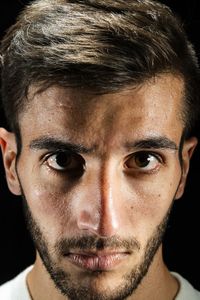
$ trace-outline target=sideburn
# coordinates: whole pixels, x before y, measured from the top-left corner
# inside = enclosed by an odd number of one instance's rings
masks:
[[[21,154],[22,148],[22,144],[21,133],[19,127],[19,125],[17,125],[14,131],[15,137],[17,148],[16,162],[16,166],[17,165],[19,158]]]
[[[185,130],[184,130],[180,140],[179,147],[178,156],[179,154],[179,160],[181,168],[182,171],[183,161],[182,153],[184,142],[186,138]]]

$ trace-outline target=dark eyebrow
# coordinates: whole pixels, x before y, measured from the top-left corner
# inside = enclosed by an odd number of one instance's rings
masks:
[[[80,144],[76,144],[66,141],[66,142],[56,138],[47,136],[45,136],[34,140],[29,144],[30,149],[40,150],[45,149],[52,151],[69,151],[79,153],[86,154],[90,153],[94,151],[95,146],[91,147],[93,148],[88,148]],[[165,149],[178,150],[177,144],[169,139],[165,137],[157,137],[151,138],[153,137],[131,142],[126,142],[125,146],[129,152],[130,151],[134,149]]]
[[[92,148],[87,148],[80,144],[76,144],[69,142],[62,141],[56,138],[52,137],[47,137],[45,136],[31,141],[30,146],[29,144],[30,149],[40,150],[45,149],[53,151],[70,151],[80,153],[84,153],[86,154],[92,152],[94,147]]]
[[[179,149],[175,142],[174,142],[166,137],[153,137],[148,138],[136,141],[132,143],[128,142],[126,144],[126,148],[130,150],[134,148],[139,149],[143,148],[146,149],[166,149],[177,150]]]

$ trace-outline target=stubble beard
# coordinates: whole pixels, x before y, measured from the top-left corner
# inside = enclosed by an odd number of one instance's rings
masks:
[[[123,276],[123,283],[114,290],[99,292],[92,285],[89,287],[81,286],[81,282],[75,282],[71,277],[70,272],[66,272],[59,268],[52,258],[48,248],[48,244],[37,222],[33,217],[24,194],[22,191],[23,204],[26,222],[33,241],[46,269],[58,290],[69,299],[74,300],[122,300],[133,294],[147,273],[155,255],[162,242],[164,234],[166,230],[171,210],[172,205],[171,205],[162,221],[158,226],[148,241],[145,248],[144,254],[140,263],[132,268],[133,269]],[[124,245],[123,241],[119,242],[119,240],[112,238],[103,239],[92,236],[82,238],[60,241],[57,244],[58,250],[62,251],[63,243],[65,246],[69,245],[80,246],[81,250],[87,244],[93,247],[99,248],[97,245],[101,245],[101,249],[110,245],[114,245],[119,246],[119,244]],[[93,273],[95,277],[102,276],[103,271]],[[133,241],[126,241],[125,244],[133,244]],[[137,240],[135,245],[137,248]]]

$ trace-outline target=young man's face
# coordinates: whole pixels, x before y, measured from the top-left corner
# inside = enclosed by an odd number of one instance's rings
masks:
[[[8,182],[11,190],[16,194],[22,192],[29,224],[38,252],[54,281],[61,291],[73,299],[122,299],[131,293],[136,288],[148,269],[152,259],[159,255],[158,249],[160,245],[170,209],[174,199],[179,198],[182,194],[189,166],[189,160],[196,143],[194,138],[186,141],[183,146],[182,155],[183,160],[181,168],[179,148],[183,131],[182,110],[183,84],[181,80],[171,75],[163,75],[135,89],[128,89],[114,94],[94,96],[88,93],[53,87],[40,94],[36,94],[28,108],[20,116],[20,125],[22,141],[22,150],[15,167],[15,159],[16,148],[10,134],[2,134],[5,143],[2,147]]]

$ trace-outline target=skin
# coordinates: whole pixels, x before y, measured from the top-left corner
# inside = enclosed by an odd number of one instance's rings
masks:
[[[182,165],[181,167],[178,151],[184,126],[182,118],[184,84],[181,79],[170,74],[164,74],[136,88],[129,88],[114,94],[94,95],[88,92],[66,89],[54,86],[39,94],[35,94],[34,86],[30,90],[30,104],[20,115],[20,127],[22,139],[22,151],[16,162],[17,149],[14,134],[0,128],[1,146],[8,185],[13,193],[19,195],[23,193],[26,210],[37,228],[40,232],[37,237],[36,228],[31,229],[38,247],[44,242],[51,260],[58,268],[69,274],[73,286],[79,286],[87,288],[87,299],[99,299],[94,296],[106,295],[106,299],[115,299],[111,296],[124,285],[126,276],[142,264],[149,240],[157,236],[159,226],[167,216],[174,200],[182,197],[189,168],[190,159],[197,143],[197,139],[193,137],[184,141],[182,152]],[[165,266],[162,256],[162,245],[154,243],[155,254],[146,274],[133,293],[125,298],[138,300],[143,299],[173,299],[178,290],[178,283]],[[33,300],[46,300],[50,298],[57,300],[68,299],[56,288],[43,263],[41,256],[37,250],[37,257],[33,269],[29,274],[27,281]],[[83,146],[78,154],[72,155],[66,168],[62,171],[54,153],[60,149],[57,144],[52,147],[52,139]],[[73,238],[80,240],[83,237],[93,237],[92,248],[70,248],[71,252],[79,256],[85,255],[86,259],[77,265],[74,260],[73,255],[71,260],[64,254],[66,242],[59,248],[57,242]],[[98,251],[97,241],[105,242],[104,246]],[[128,247],[124,241],[130,241],[134,242]],[[86,163],[83,170],[81,162]],[[82,151],[84,146],[89,151]],[[63,163],[63,157],[58,161]],[[160,239],[164,232],[160,232]]]

